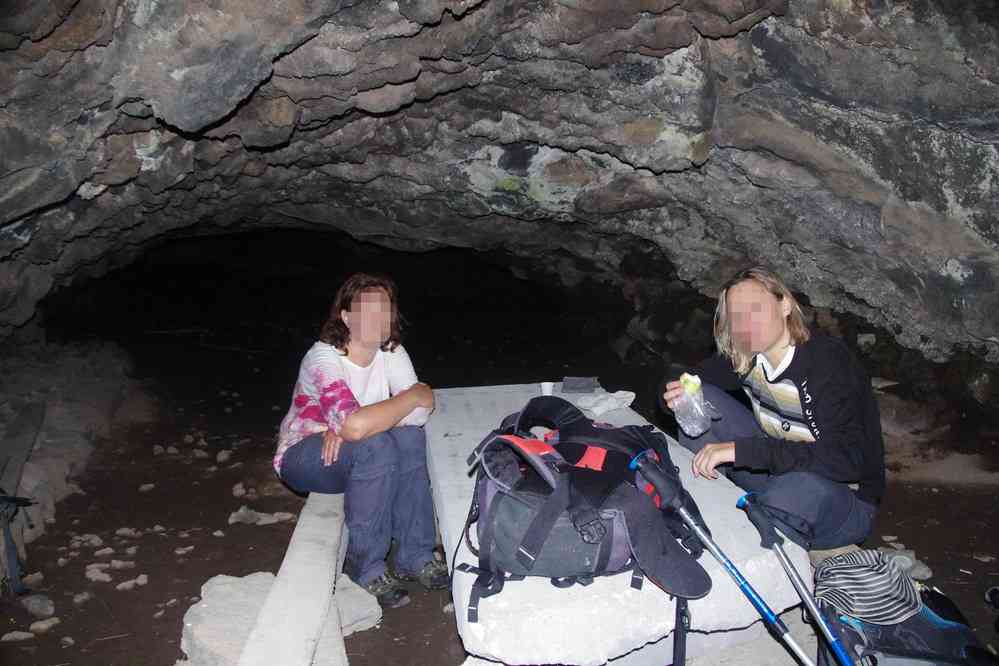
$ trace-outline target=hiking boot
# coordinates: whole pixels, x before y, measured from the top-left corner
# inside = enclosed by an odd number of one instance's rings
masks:
[[[410,602],[410,598],[406,589],[400,585],[399,581],[386,572],[368,583],[362,586],[366,590],[370,593],[375,596],[379,604],[383,608],[392,609],[401,607],[406,605]]]
[[[427,562],[419,572],[397,572],[398,579],[409,581],[417,580],[424,588],[430,590],[437,590],[449,588],[449,578],[448,569],[445,563],[435,558]]]

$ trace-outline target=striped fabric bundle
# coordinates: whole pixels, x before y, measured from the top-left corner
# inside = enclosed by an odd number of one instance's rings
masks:
[[[878,550],[859,550],[831,557],[820,564],[815,573],[815,595],[817,599],[834,607],[839,612],[873,624],[886,625],[899,623],[919,613],[922,607],[920,595],[914,584],[896,564]]]

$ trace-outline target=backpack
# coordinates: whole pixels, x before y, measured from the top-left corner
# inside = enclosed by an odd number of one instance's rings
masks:
[[[858,666],[943,666],[953,664],[980,666],[999,666],[999,660],[982,647],[963,615],[952,601],[938,589],[915,583],[878,551],[862,550],[826,559],[816,570],[816,594],[820,611],[833,634]],[[816,666],[836,666],[837,662],[823,641],[819,643]]]
[[[457,569],[477,575],[468,605],[468,622],[478,622],[478,600],[501,592],[506,582],[530,576],[548,577],[555,586],[588,585],[594,577],[632,570],[631,586],[640,589],[644,577],[679,600],[700,598],[710,591],[711,580],[696,559],[703,549],[698,539],[672,511],[660,511],[653,487],[628,466],[633,457],[652,448],[666,472],[680,478],[669,457],[666,437],[650,426],[611,427],[594,423],[570,402],[554,396],[540,396],[529,401],[522,411],[510,415],[475,448],[467,463],[477,470],[474,493],[463,535],[469,550],[479,558],[478,568],[463,564]],[[682,489],[684,506],[703,528],[703,521],[691,496]],[[552,429],[542,440],[530,432],[536,425]],[[475,522],[479,547],[472,545],[470,527]],[[677,604],[678,620],[687,621],[686,609]]]

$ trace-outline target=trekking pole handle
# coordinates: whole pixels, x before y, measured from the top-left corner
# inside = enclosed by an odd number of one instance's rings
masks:
[[[653,456],[655,452],[651,449],[647,449],[634,457],[629,464],[629,469],[638,470],[647,481],[653,485],[661,500],[661,509],[670,506],[676,509],[682,508],[682,499],[676,483],[667,476]]]
[[[765,510],[756,502],[754,493],[747,493],[740,498],[737,503],[737,507],[746,511],[748,518],[757,529],[761,537],[761,547],[771,550],[774,545],[782,545],[784,541],[782,537],[778,534]]]

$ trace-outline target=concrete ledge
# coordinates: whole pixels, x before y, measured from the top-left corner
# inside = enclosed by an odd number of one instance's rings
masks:
[[[333,593],[347,539],[344,521],[343,496],[312,493],[309,497],[301,513],[280,569],[240,655],[238,666],[311,666],[318,651],[322,653],[323,663],[329,666],[346,666],[347,660]]]
[[[480,600],[478,623],[468,623],[466,612],[474,575],[455,573],[452,584],[456,625],[467,653],[482,660],[506,664],[556,664],[594,666],[612,663],[624,666],[659,666],[671,658],[675,603],[666,593],[647,583],[640,591],[630,588],[630,573],[599,577],[588,586],[557,589],[543,578],[529,578],[506,586],[501,594]],[[462,541],[463,530],[474,487],[474,478],[468,474],[467,455],[504,417],[521,409],[539,391],[536,384],[470,387],[435,390],[436,412],[428,424],[428,464],[436,512],[451,567],[458,563],[479,564]],[[691,453],[670,440],[670,452],[684,485],[698,504],[716,542],[776,613],[801,603],[774,555],[760,547],[758,533],[735,504],[743,493],[725,478],[712,481],[693,478],[690,467]],[[692,625],[687,647],[688,660],[718,655],[739,644],[766,636],[758,615],[720,565],[707,555],[701,560],[714,585],[709,596],[690,602]],[[618,426],[648,423],[631,409],[618,409],[599,415],[601,420]],[[786,552],[800,571],[808,571],[807,553],[789,542]],[[572,401],[580,395],[563,396]],[[562,394],[558,383],[554,394]]]

